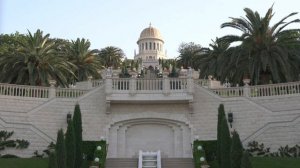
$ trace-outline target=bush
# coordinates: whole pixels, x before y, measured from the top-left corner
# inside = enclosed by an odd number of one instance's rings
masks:
[[[18,156],[10,154],[4,154],[6,155],[2,155],[1,158],[20,158]]]
[[[97,146],[101,146],[105,151],[106,153],[106,141],[83,141],[82,146],[82,151],[84,155],[86,160],[90,161],[94,161],[95,155],[94,157],[94,153],[95,151]]]

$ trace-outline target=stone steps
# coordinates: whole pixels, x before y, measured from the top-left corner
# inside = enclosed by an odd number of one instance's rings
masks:
[[[138,159],[136,158],[108,158],[106,161],[106,168],[137,168],[138,166]],[[194,168],[194,163],[192,158],[162,158],[162,168]]]
[[[105,168],[137,168],[138,166],[138,159],[136,158],[109,158],[106,160],[106,164]]]
[[[192,158],[162,158],[161,160],[162,164],[162,168],[194,168],[194,162]]]

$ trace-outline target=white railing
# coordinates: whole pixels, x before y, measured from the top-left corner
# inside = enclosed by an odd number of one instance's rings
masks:
[[[212,89],[210,90],[221,97],[237,97],[244,96],[244,92],[243,89],[245,88],[241,87],[233,87],[229,88],[224,88]]]
[[[11,96],[26,97],[43,98],[49,98],[49,87],[45,87],[33,86],[22,85],[8,84],[0,83],[0,95]]]
[[[112,90],[129,90],[130,80],[129,78],[113,78],[112,81]]]
[[[163,81],[160,77],[159,79],[137,79],[136,82],[136,90],[162,90],[163,88]]]
[[[103,80],[92,80],[92,87],[94,87],[92,88],[101,86],[105,83],[104,82]]]
[[[185,78],[180,78],[182,79],[178,78],[170,78],[170,90],[186,90],[188,88],[187,85],[187,79]]]
[[[208,80],[204,79],[195,79],[194,82],[196,84],[203,87],[208,87]]]
[[[62,88],[58,88],[54,91],[56,92],[55,95],[58,98],[75,98],[79,97],[88,92],[88,90],[76,89]]]
[[[250,86],[250,92],[249,96],[251,97],[255,97],[274,96],[279,96],[284,95],[299,94],[300,92],[300,82],[289,82],[291,83],[286,83],[274,84],[264,85]]]
[[[248,97],[260,97],[275,96],[279,96],[296,94],[300,94],[300,82],[290,82],[288,83],[273,84],[265,85],[248,86],[242,87],[233,87],[227,88],[209,89],[213,92],[221,97],[239,97],[243,96]]]
[[[154,152],[144,152],[140,150],[139,153],[138,168],[161,168],[161,155],[160,151]]]
[[[132,89],[133,90],[137,92],[150,91],[154,91],[155,93],[158,91],[160,92],[164,90],[164,89],[172,91],[187,91],[188,87],[188,83],[186,78],[170,78],[166,79],[162,78],[152,79],[145,79],[119,78],[113,78],[112,81],[112,89],[114,92],[119,91],[128,91]]]

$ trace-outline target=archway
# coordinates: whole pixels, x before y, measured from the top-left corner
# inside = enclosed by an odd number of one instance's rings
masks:
[[[162,154],[162,157],[167,157],[171,158],[176,157],[192,157],[191,146],[190,147],[191,139],[191,130],[187,124],[183,122],[168,119],[152,118],[141,118],[137,119],[126,120],[114,123],[109,129],[109,141],[108,158],[138,158],[138,150],[151,151],[155,151],[160,150]]]

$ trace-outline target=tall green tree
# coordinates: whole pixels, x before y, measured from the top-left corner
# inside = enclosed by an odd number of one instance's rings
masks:
[[[77,38],[77,40],[70,43],[67,50],[68,60],[74,64],[75,66],[76,64],[75,72],[76,78],[73,80],[78,81],[82,81],[87,80],[89,76],[91,76],[95,78],[99,78],[100,74],[98,72],[101,68],[101,64],[98,58],[97,57],[98,51],[96,50],[91,50],[90,47],[91,43],[87,40],[83,38],[81,39]]]
[[[57,161],[56,152],[50,152],[49,159],[48,157],[49,161],[48,164],[48,168],[58,168]]]
[[[75,154],[76,150],[75,139],[74,127],[72,119],[68,122],[68,125],[67,130],[65,138],[66,154],[66,162],[67,168],[74,168],[75,162]]]
[[[122,59],[126,56],[125,55],[124,52],[120,48],[112,46],[108,46],[100,50],[99,55],[99,57],[102,63],[105,67],[105,68],[109,67],[118,68],[121,64]]]
[[[244,151],[242,157],[241,164],[241,168],[252,168],[252,164],[249,157],[250,157],[248,152],[246,151]]]
[[[231,168],[231,155],[230,151],[231,147],[231,139],[226,117],[223,117],[221,121],[221,128],[220,133],[221,131],[220,140],[220,147],[221,151],[220,156],[220,163],[219,167],[222,168]]]
[[[221,129],[222,125],[221,124],[223,118],[225,118],[225,112],[224,105],[222,104],[220,104],[218,108],[218,116],[217,131],[217,159],[219,166],[221,163],[221,134],[222,136]]]
[[[298,49],[300,45],[299,40],[299,35],[300,29],[286,29],[286,27],[293,23],[299,23],[300,19],[296,19],[289,21],[286,20],[298,13],[295,12],[290,14],[283,18],[278,22],[273,25],[270,24],[274,15],[272,6],[268,10],[264,16],[260,16],[259,12],[255,12],[248,8],[245,8],[246,17],[236,18],[232,17],[230,22],[226,22],[221,25],[221,28],[229,27],[241,31],[241,35],[228,35],[221,38],[228,43],[233,44],[231,43],[240,44],[234,49],[239,50],[231,55],[235,61],[228,65],[232,69],[238,69],[239,73],[232,73],[231,71],[227,71],[227,76],[231,75],[233,80],[241,80],[244,74],[250,75],[253,84],[261,83],[262,84],[269,83],[269,81],[276,82],[281,82],[298,80],[300,56],[296,53],[299,53]]]
[[[241,168],[241,162],[243,154],[243,148],[239,135],[235,130],[232,134],[232,138],[231,151],[230,155],[231,157],[231,168]]]
[[[191,42],[189,43],[181,43],[178,50],[179,54],[180,54],[177,59],[177,62],[179,66],[183,66],[185,68],[191,67],[195,69],[199,69],[198,68],[197,64],[195,64],[195,60],[196,60],[201,50],[201,45]]]
[[[60,168],[67,168],[66,163],[66,152],[65,141],[64,134],[62,129],[60,129],[57,134],[57,138],[55,150],[57,155],[57,167]]]
[[[83,155],[82,150],[82,124],[81,113],[80,106],[81,105],[77,104],[75,106],[73,118],[74,131],[75,135],[75,166],[73,167],[77,168],[81,168]]]

